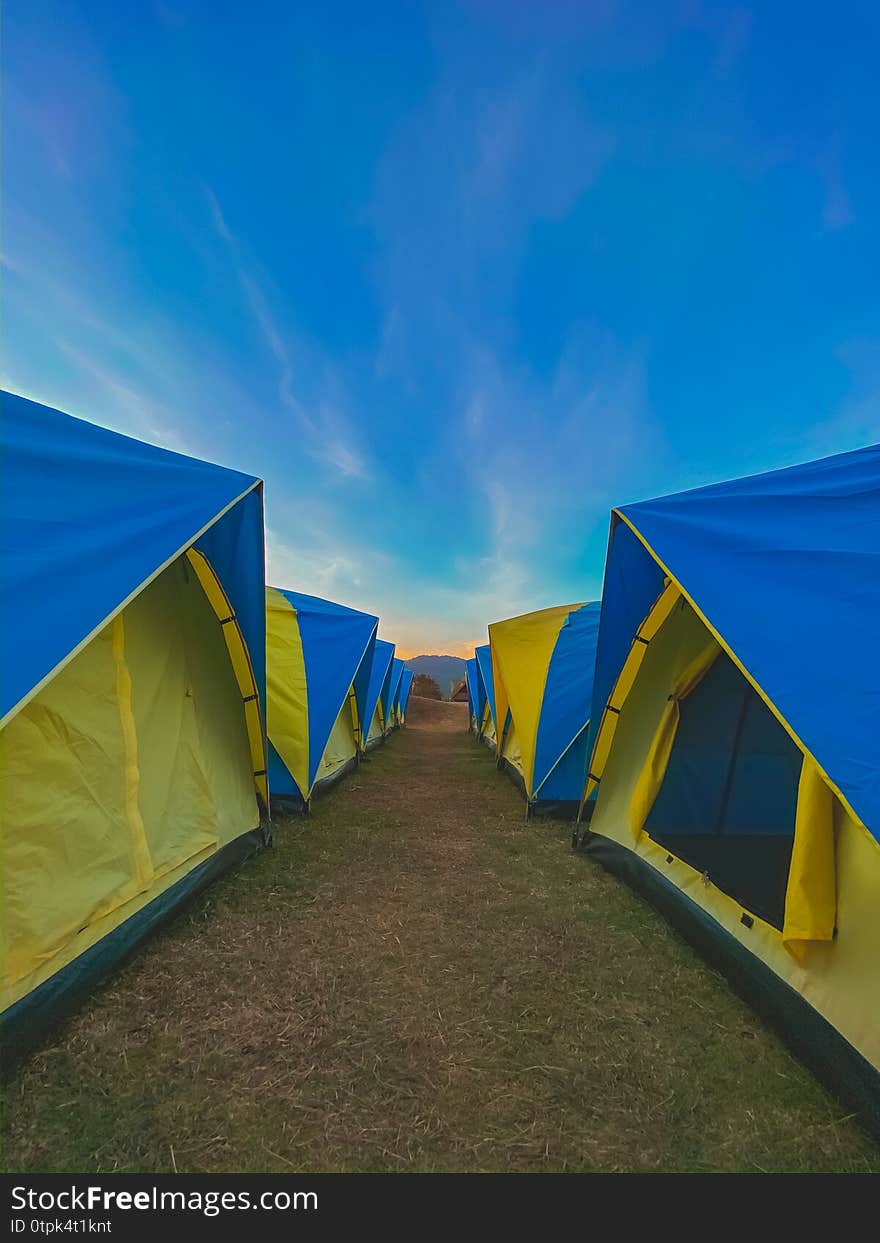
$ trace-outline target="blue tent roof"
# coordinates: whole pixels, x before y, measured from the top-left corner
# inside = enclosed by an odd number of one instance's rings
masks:
[[[363,719],[365,737],[368,731],[380,697],[388,682],[395,649],[395,644],[382,640],[376,639],[366,699],[365,711]]]
[[[549,797],[541,788],[551,771],[574,745],[578,751],[578,762],[570,761],[578,773],[563,792],[553,794],[557,798],[580,799],[584,784],[587,741],[586,729],[590,716],[600,613],[600,603],[592,602],[572,611],[561,628],[548,666],[535,749],[533,780],[535,790]]]
[[[880,839],[880,665],[876,653],[880,607],[880,445],[802,465],[623,507],[614,513],[605,581],[591,732],[608,697],[634,633],[662,587],[664,568],[672,575],[871,832]]]
[[[475,657],[466,660],[466,681],[470,716],[476,719],[478,724],[482,718],[482,714],[479,710],[480,688]]]
[[[392,660],[391,675],[389,685],[389,703],[391,710],[398,703],[401,680],[404,667],[404,662],[395,656]]]
[[[411,690],[414,674],[411,669],[405,668],[401,678],[401,686],[399,698],[400,702],[400,709],[403,715],[405,715]]]
[[[387,724],[391,708],[392,696],[391,690],[392,686],[392,679],[394,675],[394,657],[395,645],[392,644],[392,656],[390,661],[382,684],[379,698],[385,723]]]
[[[478,674],[482,682],[482,691],[489,704],[493,720],[497,727],[495,697],[490,645],[486,644],[475,649],[475,656]]]
[[[210,560],[234,607],[249,651],[259,692],[265,703],[265,644],[262,492],[256,478],[134,440],[4,391],[0,429],[0,711],[4,717],[22,704],[162,569],[194,543]]]
[[[308,705],[309,759],[309,783],[313,784],[332,729],[365,656],[375,641],[379,618],[342,605],[293,591],[276,588],[296,611],[306,677]]]
[[[367,702],[369,694],[369,685],[375,651],[376,635],[375,629],[364,653],[353,682],[353,686],[360,725],[365,739],[369,728],[370,718],[366,714]]]

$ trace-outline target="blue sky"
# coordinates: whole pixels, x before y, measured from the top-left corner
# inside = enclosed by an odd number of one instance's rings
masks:
[[[599,595],[610,505],[856,447],[880,439],[880,183],[878,157],[880,6],[872,4],[657,2],[294,3],[218,0],[13,0],[5,12],[4,386],[122,431],[264,476],[271,581],[381,613],[383,633],[407,651],[464,651],[497,617]]]

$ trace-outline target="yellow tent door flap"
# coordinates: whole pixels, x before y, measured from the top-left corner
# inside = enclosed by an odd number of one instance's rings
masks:
[[[353,690],[349,695],[338,714],[320,762],[316,778],[316,785],[330,781],[355,762],[357,757],[357,708]]]

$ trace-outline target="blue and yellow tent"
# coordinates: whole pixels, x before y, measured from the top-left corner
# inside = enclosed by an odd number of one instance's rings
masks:
[[[405,668],[401,678],[401,686],[399,696],[399,721],[401,726],[405,726],[407,710],[414,676],[412,669]]]
[[[876,656],[880,613],[880,446],[613,510],[592,710],[597,730],[586,793],[596,797],[587,846],[598,859],[647,892],[783,1030],[819,1073],[830,1078],[880,1127],[880,918],[880,663]]]
[[[485,710],[486,697],[481,678],[478,671],[476,656],[466,661],[466,679],[468,692],[469,712],[469,729],[476,734],[479,733]]]
[[[476,659],[465,660],[465,689],[467,693],[467,727],[472,734],[476,729]]]
[[[4,920],[2,998],[4,1049],[8,1055],[75,1000],[149,932],[218,873],[259,846],[267,797],[262,701],[265,693],[264,566],[262,484],[255,478],[154,447],[4,392],[0,428],[0,638],[3,814],[2,863]]]
[[[391,644],[392,653],[387,672],[383,681],[378,706],[381,714],[383,735],[387,735],[391,730],[392,723],[391,719],[392,705],[392,686],[395,674],[394,655],[397,645]]]
[[[403,726],[405,722],[405,706],[408,695],[408,686],[411,685],[412,677],[411,672],[405,666],[402,670],[400,679],[395,697],[394,711],[395,727],[399,728]]]
[[[392,663],[394,658],[395,644],[376,638],[368,683],[365,707],[364,721],[369,723],[366,730],[366,748],[370,749],[382,741],[385,734],[388,708]]]
[[[392,661],[389,685],[388,703],[389,705],[385,733],[390,733],[399,726],[399,694],[402,676],[404,669],[404,662],[395,656]]]
[[[522,785],[530,810],[577,814],[586,775],[587,735],[591,706],[600,606],[595,603],[558,606],[489,625],[496,717],[504,723],[497,751],[499,763]]]
[[[269,586],[266,591],[267,667],[267,715],[269,746],[269,784],[272,797],[306,808],[316,790],[338,779],[354,765],[364,746],[362,732],[378,618],[323,599]]]
[[[495,695],[492,664],[491,649],[489,643],[475,648],[475,656],[478,686],[477,695],[477,704],[482,706],[477,733],[479,738],[494,750],[496,743],[496,722]]]

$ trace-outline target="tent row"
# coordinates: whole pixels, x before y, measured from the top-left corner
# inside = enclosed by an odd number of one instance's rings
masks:
[[[312,798],[404,723],[411,680],[391,644],[377,638],[376,616],[265,584],[263,485],[258,479],[130,439],[17,396],[3,393],[0,435],[2,592],[0,596],[0,653],[3,907],[2,1026],[4,1055],[13,1054],[215,876],[270,841],[272,803],[305,812]]]
[[[359,762],[360,758],[403,724],[413,675],[395,655],[395,645],[377,638],[378,618],[331,601],[269,586],[266,591],[268,783],[273,805],[283,809],[307,810],[313,796],[335,783]]]
[[[581,821],[578,842],[590,856],[643,892],[777,1025],[809,1064],[847,1098],[875,1129],[880,1128],[880,664],[880,445],[807,464],[613,509],[601,604],[566,606],[495,623],[467,667],[471,728],[522,787],[530,809],[567,810]]]

